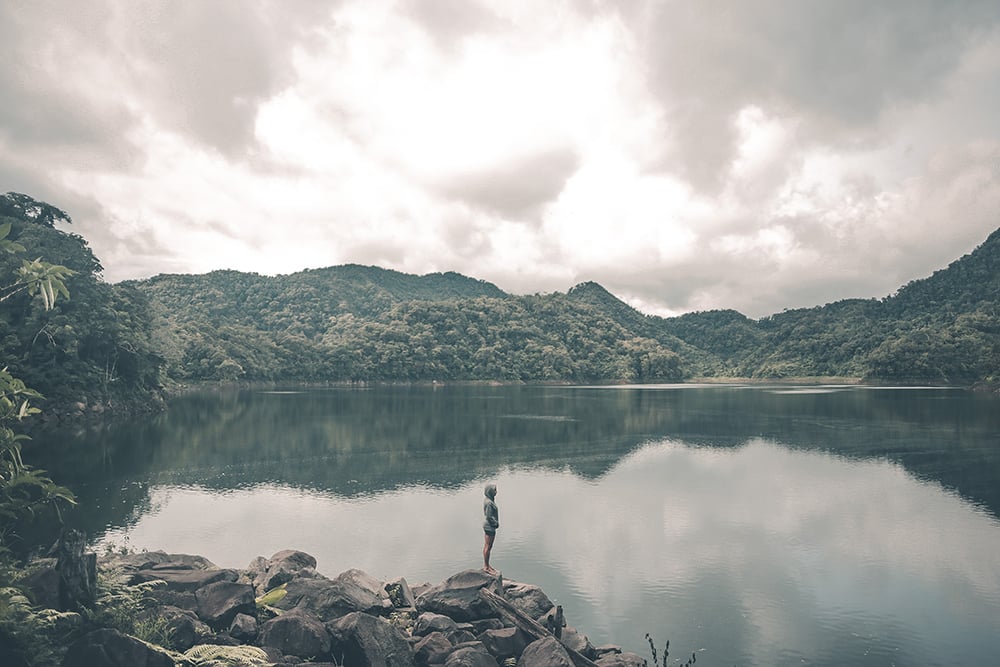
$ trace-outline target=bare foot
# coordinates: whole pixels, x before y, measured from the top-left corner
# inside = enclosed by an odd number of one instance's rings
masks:
[[[499,572],[496,569],[490,566],[486,566],[482,569],[489,574],[494,575],[495,575]]]

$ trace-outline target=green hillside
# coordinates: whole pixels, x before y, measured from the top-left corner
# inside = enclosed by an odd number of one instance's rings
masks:
[[[1000,369],[1000,231],[993,233],[978,249],[925,279],[912,282],[887,299],[852,299],[752,320],[730,309],[665,318],[643,315],[594,282],[581,283],[567,292],[525,296],[509,295],[490,283],[449,272],[417,276],[375,267],[344,265],[274,277],[228,270],[199,275],[165,275],[110,286],[100,278],[101,266],[81,237],[57,230],[54,222],[70,222],[64,211],[11,192],[0,198],[0,225],[11,223],[10,239],[25,251],[0,257],[0,284],[12,285],[24,257],[41,257],[77,272],[65,282],[72,298],[59,300],[50,311],[36,306],[39,296],[21,292],[0,299],[0,347],[10,372],[57,401],[89,404],[148,399],[170,384],[214,381],[322,382],[371,381],[466,381],[669,382],[704,376],[770,378],[845,376],[873,381],[959,384],[998,383]]]

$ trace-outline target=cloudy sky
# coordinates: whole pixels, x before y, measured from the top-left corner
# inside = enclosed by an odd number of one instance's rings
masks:
[[[413,273],[456,270],[516,293],[563,291],[582,281],[594,280],[647,313],[667,314],[732,307],[752,317],[852,297],[882,297],[968,253],[1000,225],[1000,2],[925,0],[736,1],[572,0],[142,0],[7,0],[0,7],[0,192],[18,190],[66,209],[101,261],[109,282],[166,272],[197,273],[223,268],[274,274],[346,263],[371,264]]]

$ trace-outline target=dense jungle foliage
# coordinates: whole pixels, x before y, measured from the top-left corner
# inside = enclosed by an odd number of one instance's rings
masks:
[[[674,382],[703,376],[769,378],[840,376],[876,381],[966,384],[997,381],[1000,376],[1000,230],[974,251],[929,278],[912,282],[886,299],[852,299],[752,320],[732,310],[693,313],[670,319],[643,315],[594,283],[583,283],[564,293],[511,296],[490,283],[450,273],[415,276],[373,267],[346,265],[274,277],[222,270],[203,275],[166,275],[109,286],[100,278],[101,266],[81,237],[55,229],[55,222],[69,222],[69,216],[38,201],[31,216],[13,193],[0,200],[0,224],[11,223],[10,238],[23,246],[27,257],[43,256],[76,272],[65,281],[72,296],[47,311],[30,307],[38,295],[16,294],[0,303],[0,343],[9,372],[56,402],[104,403],[148,397],[167,384],[211,381],[330,382],[359,381],[462,381]],[[0,269],[7,278],[18,268],[7,256]]]

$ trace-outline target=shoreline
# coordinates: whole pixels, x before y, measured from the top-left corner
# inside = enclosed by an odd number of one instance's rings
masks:
[[[594,646],[586,635],[567,622],[572,612],[554,604],[540,587],[473,569],[457,572],[441,582],[410,585],[403,576],[386,582],[354,568],[331,578],[318,571],[316,559],[303,551],[282,550],[267,558],[258,555],[244,569],[222,568],[200,556],[159,552],[84,554],[82,535],[71,535],[55,547],[59,557],[34,560],[13,588],[0,589],[0,602],[19,611],[21,627],[35,628],[35,641],[47,641],[49,653],[61,654],[63,667],[140,664],[203,667],[238,663],[271,667],[302,664],[360,667],[385,664],[394,667],[426,667],[430,665],[488,667],[516,663],[520,667],[544,667],[555,664],[577,667],[644,667],[647,660],[616,645]],[[126,662],[106,661],[110,649],[129,655]]]

